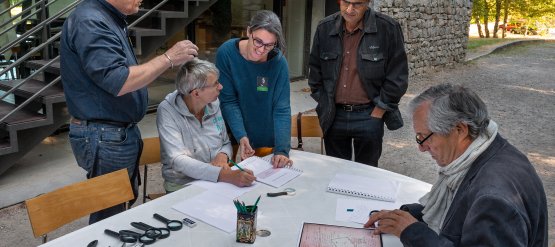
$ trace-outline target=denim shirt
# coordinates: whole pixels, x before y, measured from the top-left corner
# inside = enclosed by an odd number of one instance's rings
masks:
[[[148,100],[147,87],[117,97],[129,74],[129,66],[138,65],[134,52],[127,35],[127,29],[126,16],[104,0],[84,0],[68,18],[64,24],[61,40],[61,57],[60,61],[62,81],[69,112],[74,117],[85,120],[104,120],[122,122],[138,122],[145,116]]]

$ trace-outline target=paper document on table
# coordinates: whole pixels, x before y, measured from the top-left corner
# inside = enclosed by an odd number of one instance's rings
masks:
[[[232,199],[221,195],[212,191],[205,191],[205,192],[176,204],[172,208],[193,218],[197,219],[222,230],[228,233],[235,231],[237,218],[237,210],[233,204]]]
[[[311,223],[304,223],[302,226],[297,247],[310,247],[314,246],[327,247],[333,247],[337,246],[346,247],[354,247],[358,246],[373,247],[382,247],[382,242],[381,235],[374,235],[372,229],[359,228]]]
[[[378,179],[347,174],[340,174],[336,174],[329,184],[326,191],[330,192],[354,196],[383,201],[395,202],[397,198],[397,194],[399,187],[399,182],[391,180],[382,179]]]
[[[252,190],[259,185],[255,182],[251,186],[247,187],[239,187],[229,183],[221,182],[213,182],[202,180],[198,180],[190,183],[192,185],[198,186],[210,191],[217,193],[230,198],[236,198]]]
[[[369,212],[373,210],[380,210],[384,209],[389,210],[397,209],[401,206],[397,203],[389,202],[373,200],[365,200],[345,198],[338,198],[336,208],[336,220],[346,222],[354,222],[364,224],[368,221]]]
[[[244,169],[252,170],[257,179],[256,180],[262,183],[278,188],[300,175],[303,171],[299,169],[293,167],[279,168],[273,168],[272,164],[268,160],[268,156],[263,158],[253,156],[244,160],[237,165],[241,166]],[[238,169],[235,166],[231,169]]]

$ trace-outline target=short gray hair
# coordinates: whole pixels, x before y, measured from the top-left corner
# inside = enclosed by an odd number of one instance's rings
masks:
[[[411,115],[415,112],[416,108],[426,102],[431,102],[428,117],[428,127],[430,131],[443,135],[449,134],[454,127],[459,123],[463,123],[467,125],[469,129],[469,134],[473,141],[480,135],[487,135],[487,128],[489,124],[489,118],[487,108],[485,104],[476,93],[469,89],[459,85],[441,84],[442,85],[432,86],[416,97],[409,103],[409,111]]]
[[[195,58],[180,67],[175,80],[176,88],[180,94],[184,95],[188,95],[192,90],[201,88],[205,87],[207,82],[207,78],[210,73],[214,74],[218,79],[219,75],[219,71],[214,64],[208,61]]]
[[[276,37],[276,48],[280,50],[282,54],[285,53],[286,44],[282,29],[281,23],[278,17],[274,12],[267,10],[261,10],[254,15],[251,19],[248,28],[250,33],[260,29],[263,29],[275,35]]]

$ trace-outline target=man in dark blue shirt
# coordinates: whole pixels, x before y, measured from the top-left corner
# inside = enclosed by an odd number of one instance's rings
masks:
[[[164,53],[139,66],[128,37],[126,16],[138,12],[141,0],[86,0],[77,7],[64,24],[61,42],[61,75],[69,112],[72,116],[69,135],[71,146],[79,166],[86,170],[88,179],[127,167],[135,193],[137,181],[137,166],[142,146],[141,135],[136,124],[145,116],[148,98],[146,86],[166,70],[182,64],[197,56],[198,47],[188,40],[180,41]],[[124,205],[119,205],[91,214],[90,224],[118,213],[124,210]]]

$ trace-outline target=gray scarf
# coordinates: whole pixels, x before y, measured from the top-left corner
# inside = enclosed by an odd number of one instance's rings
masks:
[[[487,135],[482,135],[476,138],[469,146],[464,153],[445,167],[440,167],[438,173],[438,178],[432,187],[431,191],[422,197],[419,201],[424,206],[423,213],[423,219],[428,225],[432,229],[438,234],[451,204],[453,199],[459,187],[467,172],[476,158],[487,149],[497,134],[498,126],[494,121],[490,120],[487,130]]]

